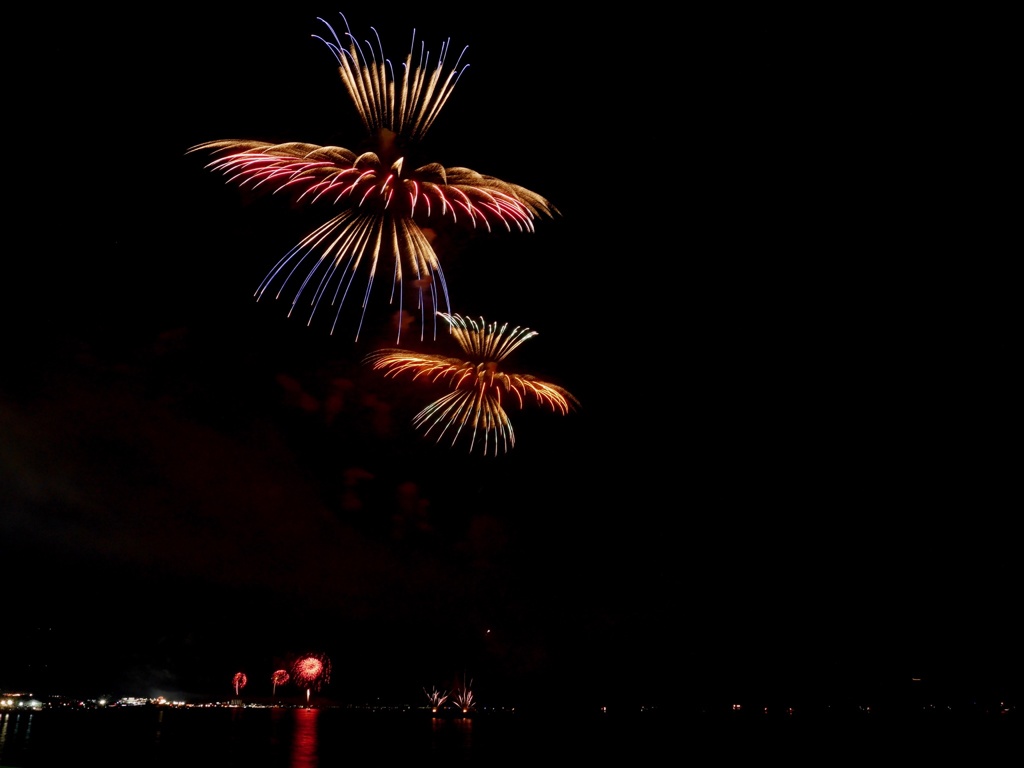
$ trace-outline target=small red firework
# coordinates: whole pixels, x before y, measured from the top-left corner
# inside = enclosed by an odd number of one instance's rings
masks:
[[[233,677],[233,683],[236,696],[239,694],[240,690],[246,686],[247,682],[247,677],[245,673],[241,672],[237,672]]]
[[[279,685],[284,685],[291,679],[289,673],[283,669],[279,669],[272,674],[271,679],[273,687],[273,694],[276,694],[276,687]]]

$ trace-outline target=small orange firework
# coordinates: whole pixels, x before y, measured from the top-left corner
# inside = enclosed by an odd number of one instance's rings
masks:
[[[368,271],[356,341],[362,327],[375,275],[384,267],[392,277],[391,301],[397,297],[399,314],[403,309],[403,285],[408,285],[424,325],[426,317],[450,306],[447,285],[427,231],[446,224],[473,229],[533,232],[535,217],[556,215],[557,211],[545,198],[525,188],[463,167],[445,167],[435,162],[419,165],[411,156],[449,97],[464,69],[461,54],[453,66],[446,63],[450,43],[445,42],[435,63],[421,46],[415,61],[416,39],[403,64],[396,68],[385,56],[379,38],[365,50],[349,30],[340,36],[321,18],[330,31],[330,39],[315,36],[328,46],[338,63],[339,73],[367,131],[366,152],[299,142],[275,143],[242,139],[210,141],[190,148],[210,152],[214,158],[207,166],[243,189],[291,196],[298,204],[324,204],[340,211],[297,244],[271,269],[255,293],[258,300],[270,289],[278,298],[292,279],[297,283],[289,316],[305,293],[309,306],[309,323],[322,302],[336,307],[332,333],[357,273]]]
[[[449,323],[452,334],[469,359],[412,352],[400,349],[382,349],[368,354],[366,361],[389,377],[412,372],[413,378],[446,383],[454,388],[451,392],[427,406],[414,417],[413,424],[428,435],[437,427],[439,443],[450,429],[452,446],[464,434],[468,434],[472,453],[480,435],[484,454],[491,452],[497,455],[499,444],[505,453],[516,444],[514,433],[504,402],[510,402],[522,409],[529,401],[565,415],[579,402],[562,386],[539,380],[532,375],[506,372],[499,369],[499,363],[524,342],[538,334],[528,328],[516,327],[509,331],[508,324],[487,323],[482,317],[478,321],[455,314],[438,313]]]

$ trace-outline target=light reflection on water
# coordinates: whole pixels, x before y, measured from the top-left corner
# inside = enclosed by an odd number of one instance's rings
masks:
[[[922,722],[910,728],[894,721],[800,722],[799,718],[775,721],[705,719],[673,715],[650,717],[581,716],[550,712],[526,718],[507,713],[476,713],[473,717],[437,716],[422,710],[378,710],[298,708],[243,708],[185,709],[140,707],[99,710],[50,710],[0,713],[0,766],[7,768],[51,768],[100,763],[108,768],[144,767],[149,768],[346,768],[356,761],[372,761],[375,765],[460,766],[518,766],[543,761],[598,765],[631,765],[668,755],[692,755],[709,751],[723,757],[762,759],[773,754],[819,760],[837,744],[867,758],[900,736],[918,757],[946,755],[959,744],[970,745],[971,754],[980,759],[979,745],[989,745],[994,754],[1007,745],[1007,729],[990,720],[954,729],[951,722]]]
[[[309,708],[241,708],[178,709],[141,707],[98,710],[44,710],[36,712],[0,713],[0,768],[38,768],[84,764],[86,755],[111,768],[135,765],[201,768],[205,766],[259,768],[326,768],[344,765],[359,756],[444,763],[448,765],[465,764],[472,755],[474,725],[472,719],[434,717],[421,711],[387,712]]]
[[[318,739],[317,723],[320,713],[320,709],[294,709],[294,727],[292,740],[291,761],[289,768],[318,768],[318,753],[317,749]]]
[[[459,751],[463,758],[467,758],[471,755],[472,747],[473,719],[459,717],[452,719],[444,717],[432,716],[431,721],[432,740],[430,749],[432,754],[443,752],[449,747],[452,739],[458,741]]]
[[[32,711],[27,712],[0,713],[0,766],[5,766],[4,757],[8,742],[14,749],[18,744],[28,742],[31,735],[32,721],[34,713]]]

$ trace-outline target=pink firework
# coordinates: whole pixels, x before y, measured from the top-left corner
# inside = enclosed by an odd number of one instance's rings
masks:
[[[292,678],[297,686],[306,690],[307,704],[313,691],[318,690],[330,681],[331,663],[328,657],[324,654],[307,654],[296,660],[292,666]]]
[[[279,298],[286,290],[293,295],[289,315],[302,303],[309,318],[324,304],[335,307],[332,332],[350,292],[363,304],[355,337],[358,341],[376,275],[391,275],[390,301],[397,299],[402,312],[407,294],[419,310],[421,325],[435,319],[436,310],[450,311],[448,291],[439,257],[432,246],[433,232],[441,226],[480,231],[534,232],[534,220],[557,216],[557,208],[542,196],[522,186],[460,166],[446,167],[437,162],[421,164],[419,146],[468,65],[463,63],[464,49],[457,57],[451,56],[450,40],[443,43],[439,56],[433,58],[413,32],[412,45],[403,63],[391,64],[374,29],[375,43],[361,40],[346,27],[341,34],[320,18],[329,34],[313,36],[325,43],[336,62],[341,79],[366,129],[357,149],[292,141],[283,143],[239,138],[203,142],[188,150],[210,153],[209,168],[244,190],[291,197],[295,204],[322,206],[332,214],[277,262],[254,293],[259,300],[266,292]],[[353,288],[358,274],[365,274],[366,288]]]
[[[271,679],[273,687],[273,694],[276,695],[276,687],[279,685],[284,685],[291,679],[289,673],[283,669],[279,669],[272,674]]]
[[[237,672],[233,677],[233,683],[236,696],[239,694],[240,690],[246,686],[247,682],[247,677],[245,673],[241,672]]]

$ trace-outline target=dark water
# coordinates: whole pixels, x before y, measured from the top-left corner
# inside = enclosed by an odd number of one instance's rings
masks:
[[[0,767],[24,768],[89,765],[165,767],[332,768],[370,760],[376,765],[517,766],[544,763],[629,766],[644,763],[687,762],[698,765],[745,765],[756,759],[779,758],[791,765],[828,765],[852,760],[968,759],[974,765],[996,765],[1008,749],[1021,755],[1021,743],[1016,722],[994,718],[972,721],[934,719],[909,722],[886,720],[733,719],[662,713],[567,715],[549,713],[526,716],[508,712],[477,713],[470,719],[432,717],[429,712],[337,709],[213,709],[140,707],[99,710],[50,710],[0,713]]]

